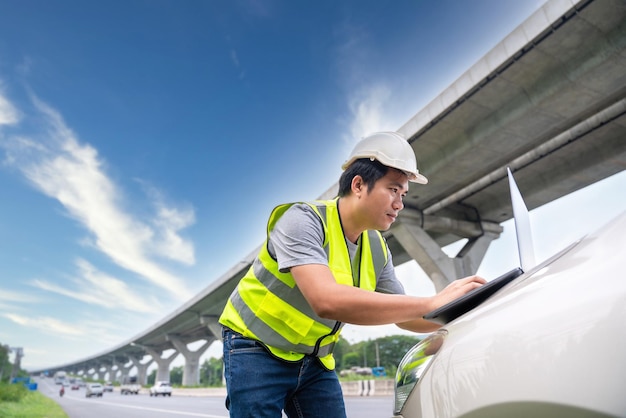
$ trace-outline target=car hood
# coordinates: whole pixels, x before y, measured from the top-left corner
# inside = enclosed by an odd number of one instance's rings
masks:
[[[626,335],[623,331],[623,320],[626,316],[626,282],[623,266],[626,255],[626,212],[596,233],[586,236],[506,286],[478,307],[444,326],[447,333],[444,343],[420,382],[422,405],[425,416],[435,411],[442,416],[460,416],[483,406],[509,403],[518,400],[553,402],[612,413],[626,411],[626,402],[622,395],[626,364],[622,359],[626,346]]]

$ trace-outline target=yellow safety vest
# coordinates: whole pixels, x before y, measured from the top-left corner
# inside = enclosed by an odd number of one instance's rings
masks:
[[[290,273],[280,273],[276,260],[269,254],[267,246],[270,233],[276,222],[294,203],[277,206],[270,216],[267,229],[267,238],[259,254],[246,274],[231,295],[220,318],[221,324],[244,336],[261,342],[274,355],[286,361],[298,361],[306,355],[316,356],[327,369],[334,370],[335,362],[332,352],[343,324],[337,321],[320,318],[309,305],[300,291]],[[326,201],[306,202],[321,219],[324,231],[324,249],[328,257],[329,267],[337,283],[375,291],[377,280],[388,260],[387,244],[379,231],[366,231],[360,235],[355,259],[351,262],[337,207],[338,199]]]

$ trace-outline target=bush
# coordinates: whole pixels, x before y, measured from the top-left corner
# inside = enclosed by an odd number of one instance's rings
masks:
[[[22,400],[28,393],[28,389],[22,384],[12,384],[0,383],[0,402],[18,402]]]

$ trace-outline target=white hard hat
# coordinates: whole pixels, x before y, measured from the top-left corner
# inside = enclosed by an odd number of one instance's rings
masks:
[[[401,134],[394,132],[378,132],[364,138],[356,144],[347,161],[342,166],[343,171],[357,159],[366,158],[374,159],[386,166],[398,169],[406,173],[410,181],[422,184],[428,184],[427,178],[419,173],[414,152],[411,146]]]

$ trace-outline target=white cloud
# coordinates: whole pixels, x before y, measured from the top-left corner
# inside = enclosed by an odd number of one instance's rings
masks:
[[[390,97],[391,93],[388,87],[382,84],[365,87],[355,93],[349,100],[349,107],[352,118],[349,128],[349,137],[353,141],[357,141],[361,138],[374,132],[389,130],[394,130],[398,126],[392,117],[385,112],[385,105]]]
[[[347,129],[344,139],[348,144],[352,145],[365,136],[372,133],[382,131],[396,131],[406,119],[408,114],[404,104],[406,100],[401,98],[410,95],[389,81],[385,73],[377,76],[375,72],[367,71],[371,66],[371,62],[378,54],[373,48],[369,28],[355,24],[351,20],[347,20],[335,29],[335,35],[338,39],[335,51],[335,57],[340,83],[344,85],[348,110],[346,125]]]
[[[32,295],[24,293],[18,292],[13,291],[5,289],[0,289],[0,310],[7,310],[14,311],[17,309],[24,309],[23,304],[37,303],[40,299]]]
[[[161,206],[158,211],[158,217],[155,223],[159,227],[160,235],[160,239],[153,241],[156,252],[163,256],[191,265],[195,263],[194,249],[191,243],[183,239],[177,232],[189,224],[194,222],[194,215],[192,211],[180,211],[176,209]]]
[[[80,327],[70,325],[50,317],[41,317],[31,318],[20,315],[6,313],[3,316],[21,326],[40,330],[47,334],[59,334],[67,336],[78,337],[84,334],[85,330]]]
[[[93,304],[113,309],[119,309],[147,313],[159,313],[160,309],[160,305],[156,299],[146,300],[144,296],[132,291],[126,283],[97,270],[97,269],[85,260],[77,260],[77,265],[80,271],[80,277],[73,279],[75,287],[71,289],[60,285],[41,280],[33,280],[32,285],[40,289],[60,294],[89,304]]]
[[[19,122],[19,113],[9,100],[3,95],[0,89],[0,126],[5,125],[13,125]]]
[[[171,205],[166,205],[164,197],[156,188],[149,186],[144,181],[140,181],[149,197],[150,197],[155,208],[156,216],[152,223],[156,231],[156,235],[152,242],[154,252],[164,257],[190,265],[195,264],[194,246],[189,242],[184,240],[177,232],[182,230],[195,223],[195,214],[193,209],[189,207],[176,208]]]
[[[39,300],[39,298],[33,296],[28,294],[13,291],[5,289],[1,289],[0,292],[0,302],[3,301],[12,302],[25,303],[23,302],[30,303],[35,302]]]
[[[347,116],[347,130],[344,140],[351,145],[370,133],[383,130],[383,126],[388,126],[383,106],[390,96],[390,89],[382,82],[371,79],[364,69],[368,67],[367,63],[371,56],[370,45],[368,41],[369,35],[366,29],[346,20],[336,27],[334,33],[337,40],[337,46],[335,50],[335,58],[340,82],[344,85],[344,89],[347,93],[346,100],[349,112]]]
[[[48,316],[29,316],[10,313],[5,313],[0,315],[23,328],[29,328],[39,331],[50,339],[56,341],[55,345],[66,346],[66,349],[60,351],[68,353],[75,348],[72,342],[78,341],[95,344],[97,346],[104,346],[119,343],[120,335],[120,330],[108,321],[78,320],[74,320],[70,323]],[[29,362],[34,360],[33,354],[38,354],[43,352],[36,350],[41,346],[27,338],[18,343],[26,346],[36,344],[34,348],[24,349],[28,354]],[[49,364],[48,351],[44,351],[39,362]],[[80,354],[76,353],[74,359]]]
[[[168,272],[150,258],[155,250],[160,255],[167,253],[170,258],[190,264],[194,262],[193,244],[178,235],[179,230],[193,223],[194,215],[191,209],[181,212],[161,204],[158,208],[158,214],[154,223],[160,229],[156,230],[122,210],[121,195],[117,187],[107,176],[97,150],[88,144],[82,144],[56,111],[34,97],[33,102],[43,117],[46,132],[36,139],[13,136],[1,143],[7,154],[6,162],[18,168],[34,186],[48,196],[60,201],[70,216],[82,224],[93,236],[93,245],[120,266],[137,274],[183,301],[191,296],[183,281]]]
[[[237,69],[238,73],[238,78],[241,79],[245,78],[245,71],[242,67],[236,50],[231,48],[230,53],[230,57],[233,64],[236,69]]]

